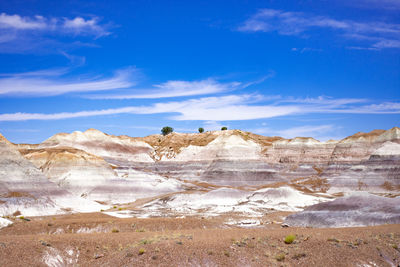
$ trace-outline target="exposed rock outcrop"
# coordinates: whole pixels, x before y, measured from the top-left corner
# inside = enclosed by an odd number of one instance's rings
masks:
[[[289,226],[314,227],[344,227],[365,226],[385,224],[400,224],[400,197],[390,198],[372,195],[365,192],[362,192],[328,202],[321,203],[307,207],[304,211],[288,216],[285,221]]]
[[[100,204],[77,197],[67,191],[62,189],[52,182],[47,179],[42,172],[20,154],[10,142],[0,135],[0,216],[14,214],[31,216],[64,213],[70,211],[86,212],[91,211],[97,211],[104,207]]]
[[[142,138],[108,135],[93,129],[82,132],[77,131],[70,134],[57,134],[38,145],[13,145],[0,135],[2,153],[0,157],[0,163],[5,167],[0,170],[0,192],[3,196],[15,194],[32,200],[46,196],[56,211],[60,207],[53,203],[57,195],[65,195],[108,203],[129,203],[141,198],[153,198],[149,205],[143,204],[142,209],[153,210],[155,215],[163,211],[178,212],[188,208],[194,211],[207,210],[211,213],[222,211],[207,202],[213,203],[227,194],[233,194],[225,199],[231,199],[232,203],[225,206],[226,210],[244,212],[248,209],[260,214],[270,209],[293,210],[329,199],[325,197],[332,197],[348,192],[360,191],[396,195],[400,195],[400,129],[396,127],[389,130],[376,130],[369,133],[358,133],[339,141],[321,142],[312,138],[299,137],[292,139],[286,139],[279,137],[267,137],[237,130],[218,131],[195,134],[172,133],[166,136],[154,135]],[[157,196],[170,193],[174,194],[167,198]],[[8,185],[6,177],[13,177],[12,182]],[[11,202],[7,200],[8,208]]]

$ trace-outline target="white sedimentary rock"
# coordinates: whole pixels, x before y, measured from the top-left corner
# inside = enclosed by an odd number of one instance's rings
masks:
[[[322,203],[311,206],[301,212],[288,216],[285,221],[288,224],[292,226],[313,227],[345,227],[364,226],[384,224],[395,223],[400,223],[400,197],[394,198],[388,198],[374,195],[364,192],[357,192],[345,197],[339,198],[332,201]]]
[[[71,147],[83,150],[91,154],[106,158],[111,158],[115,160],[145,162],[153,162],[153,160],[150,156],[152,152],[153,148],[146,143],[127,136],[111,136],[94,129],[90,129],[84,132],[76,131],[70,134],[58,134],[53,136],[40,144],[39,148],[55,147],[64,146]]]
[[[0,229],[12,224],[13,222],[7,219],[3,218],[0,217]]]
[[[23,157],[4,137],[0,135],[0,216],[5,215],[10,215],[16,212],[23,215],[30,216],[56,214],[75,211],[82,212],[97,211],[105,207],[100,204],[76,197],[67,191],[62,189],[55,184],[48,180],[48,178],[30,162]]]

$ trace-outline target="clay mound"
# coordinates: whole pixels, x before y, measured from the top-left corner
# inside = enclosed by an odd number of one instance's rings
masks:
[[[236,136],[246,141],[251,141],[258,144],[263,147],[271,146],[272,142],[283,139],[280,137],[268,137],[238,130],[228,130],[224,131],[210,131],[203,133],[190,134],[176,133],[171,133],[166,136],[158,135],[153,135],[142,138],[143,140],[155,149],[154,158],[156,160],[166,160],[174,158],[179,154],[191,148],[195,150],[199,150],[203,147],[207,147],[213,144],[214,141],[222,136],[228,137],[231,136]],[[230,145],[228,141],[226,145]]]
[[[156,199],[142,206],[142,216],[148,217],[151,216],[166,216],[193,215],[218,216],[230,213],[234,213],[240,215],[254,217],[260,217],[274,210],[283,211],[298,211],[307,206],[328,200],[327,198],[308,195],[302,193],[290,187],[274,188],[267,188],[254,191],[248,191],[231,188],[223,188],[225,187],[203,192],[199,191],[190,193],[182,193]]]
[[[347,137],[340,141],[343,142],[351,142],[365,140],[373,141],[375,139],[379,136],[386,132],[385,130],[377,129],[367,133],[361,132],[359,132],[353,135]]]
[[[400,144],[389,141],[388,141],[384,143],[384,144],[371,154],[371,157],[400,157]]]
[[[0,229],[12,224],[12,221],[8,220],[4,218],[1,218],[0,216]]]
[[[0,143],[0,215],[8,215],[17,214],[32,216],[55,214],[77,211],[80,212],[97,211],[105,207],[99,204],[75,197],[67,191],[60,188],[55,184],[48,180],[32,163],[27,160],[16,150],[14,146],[3,137]]]
[[[46,175],[49,179],[57,184],[61,187],[69,191],[78,196],[87,196],[96,186],[103,185],[110,179],[116,178],[117,174],[113,170],[109,164],[102,158],[85,152],[81,150],[67,147],[54,147],[56,148],[27,149],[19,150],[24,157],[29,160]]]
[[[285,219],[285,223],[291,226],[312,227],[322,228],[325,227],[343,227],[366,226],[385,224],[400,224],[400,197],[394,198],[388,198],[374,195],[363,192],[340,198],[327,202],[321,203],[311,206],[300,212],[289,216]]]
[[[147,197],[179,190],[181,184],[175,181],[169,180],[154,174],[137,171],[130,169],[114,169],[102,158],[88,153],[79,149],[68,147],[58,147],[30,149],[20,149],[21,153],[46,175],[49,179],[60,187],[67,190],[76,196],[112,204],[117,203],[125,203],[132,202],[141,197]]]
[[[94,129],[90,129],[84,132],[76,131],[70,134],[63,133],[54,135],[39,145],[39,148],[62,147],[69,147],[76,148],[101,157],[106,160],[109,159],[114,162],[123,161],[152,162],[151,154],[153,153],[153,148],[146,143],[138,139],[125,136],[117,136],[109,135]]]

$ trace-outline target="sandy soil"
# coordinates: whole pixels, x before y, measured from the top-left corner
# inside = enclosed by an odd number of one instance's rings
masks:
[[[224,224],[226,218],[222,216],[214,218],[177,218],[121,219],[98,213],[28,218],[31,220],[14,219],[14,224],[0,230],[0,266],[400,266],[400,225],[385,225],[373,227],[365,227],[332,229],[284,228],[277,223],[260,225],[256,228],[246,229]],[[274,213],[267,216],[263,221],[279,220],[283,213]],[[285,244],[284,239],[289,233],[297,236],[292,244]]]

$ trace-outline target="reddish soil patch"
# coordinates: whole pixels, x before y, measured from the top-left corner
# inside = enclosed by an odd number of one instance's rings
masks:
[[[65,264],[84,266],[284,266],[360,266],[366,264],[381,266],[397,266],[400,262],[400,225],[386,225],[374,227],[343,228],[337,229],[283,228],[278,225],[265,225],[252,229],[243,229],[224,225],[220,217],[208,219],[196,218],[175,219],[171,218],[129,219],[120,219],[96,213],[36,218],[29,221],[17,220],[13,225],[0,230],[0,266],[46,266],[45,259],[61,259]],[[107,231],[82,234],[77,233],[78,229],[102,229],[100,225]],[[295,242],[286,245],[283,240],[289,234],[296,235]]]

